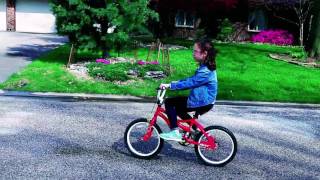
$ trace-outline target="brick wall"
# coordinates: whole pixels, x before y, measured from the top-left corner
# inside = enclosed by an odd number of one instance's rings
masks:
[[[15,31],[16,23],[15,7],[15,1],[13,0],[7,0],[7,31]]]
[[[195,38],[196,32],[196,30],[192,28],[175,28],[173,32],[173,36],[179,38]]]

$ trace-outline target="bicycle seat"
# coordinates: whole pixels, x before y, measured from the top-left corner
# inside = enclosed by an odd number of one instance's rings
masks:
[[[198,119],[201,114],[199,112],[195,111],[195,113],[193,117],[197,119]]]
[[[188,113],[191,114],[192,117],[197,119],[199,116],[204,114],[205,113],[207,112],[194,111],[192,111]]]
[[[194,118],[197,113],[196,111],[191,111],[186,113],[190,116],[189,118],[194,117],[192,118]],[[185,119],[189,119],[187,118],[185,118]]]

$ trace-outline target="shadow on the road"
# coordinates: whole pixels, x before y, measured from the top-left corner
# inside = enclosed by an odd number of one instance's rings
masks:
[[[171,158],[179,159],[187,161],[192,161],[196,162],[197,160],[195,154],[193,150],[194,150],[193,146],[184,146],[182,150],[176,148],[171,144],[169,143],[177,143],[175,142],[165,142],[165,144],[161,152],[161,154],[162,154]],[[189,151],[191,148],[191,152]]]
[[[113,143],[111,147],[115,152],[128,156],[131,156],[130,152],[128,151],[123,141],[123,139],[119,139],[119,140]]]
[[[73,156],[82,155],[95,155],[107,157],[119,157],[119,155],[112,150],[105,148],[107,149],[99,149],[101,150],[95,149],[87,149],[82,147],[74,144],[69,146],[67,145],[63,147],[60,147],[55,150],[55,154],[64,155],[69,155]]]
[[[34,38],[36,41],[30,40],[28,41],[30,42],[26,42],[23,44],[17,44],[16,47],[8,47],[6,55],[10,56],[14,56],[23,57],[27,60],[30,61],[34,59],[39,57],[45,53],[69,41],[67,37],[55,36],[40,36],[35,35]],[[35,43],[38,39],[44,42],[43,44],[37,44]],[[26,39],[22,42],[27,41]]]
[[[193,146],[188,147],[188,146],[183,148],[186,150],[182,150],[174,148],[172,145],[167,142],[166,141],[163,147],[158,156],[154,157],[153,160],[161,159],[161,155],[163,155],[173,159],[179,159],[177,160],[187,161],[191,162],[198,163],[194,153],[187,152],[188,148],[192,148],[193,151]],[[111,148],[116,152],[123,155],[133,157],[125,145],[123,139],[120,139],[114,143],[113,144]]]
[[[39,57],[45,53],[59,46],[59,44],[49,44],[45,45],[23,45],[19,47],[12,47],[8,48],[8,50],[6,54],[9,56],[13,56],[22,57],[26,58],[26,60],[30,61],[34,59]]]
[[[64,146],[59,147],[55,149],[55,153],[57,154],[66,155],[79,155],[87,153],[89,153],[89,150],[85,149],[79,145],[77,144],[73,144],[69,143],[71,144],[64,144]]]

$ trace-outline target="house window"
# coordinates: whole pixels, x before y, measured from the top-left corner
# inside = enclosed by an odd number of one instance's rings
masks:
[[[260,9],[255,9],[257,10],[254,10],[249,13],[248,22],[248,31],[253,32],[259,32],[263,30],[267,29],[267,18],[265,13],[264,10]]]
[[[178,11],[175,18],[175,26],[178,27],[185,27],[194,28],[195,16],[192,14],[182,11]]]

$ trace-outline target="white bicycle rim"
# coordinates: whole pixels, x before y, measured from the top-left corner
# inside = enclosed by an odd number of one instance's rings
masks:
[[[152,129],[153,127],[153,132],[156,132],[157,133],[157,137],[158,143],[155,149],[151,152],[147,154],[141,153],[135,150],[136,149],[132,147],[130,140],[130,135],[133,128],[134,127],[140,124],[146,124],[146,127],[150,126],[149,125],[149,123],[145,122],[141,122],[137,123],[130,127],[129,131],[128,129],[127,138],[127,143],[130,149],[134,154],[144,157],[149,156],[155,153],[158,149],[160,145],[160,138],[158,130],[153,126]]]
[[[235,147],[233,140],[229,134],[222,130],[218,129],[212,129],[206,132],[209,134],[211,134],[208,132],[213,131],[217,131],[217,130],[221,131],[227,135],[229,139],[232,143],[232,148],[230,154],[224,159],[220,161],[214,161],[210,160],[204,156],[200,148],[201,148],[201,145],[198,145],[199,156],[200,155],[202,157],[203,161],[204,159],[207,163],[217,165],[222,164],[230,159],[232,155],[234,152],[234,145]],[[202,138],[205,137],[203,133],[199,139],[198,143],[201,142]]]

